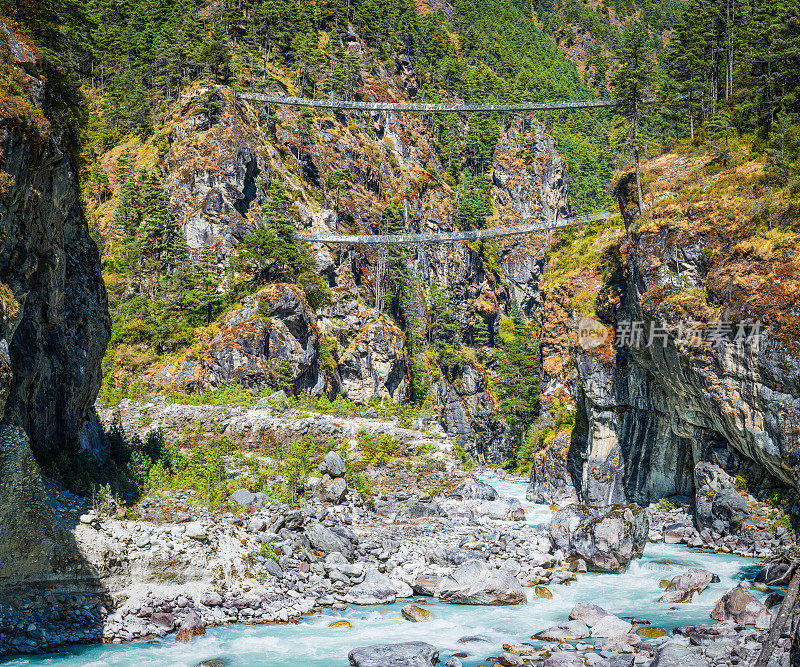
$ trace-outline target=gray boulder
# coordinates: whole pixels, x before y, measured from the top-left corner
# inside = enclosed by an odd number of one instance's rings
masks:
[[[555,550],[562,550],[568,560],[584,559],[588,570],[606,572],[623,572],[631,560],[642,557],[649,530],[649,522],[646,511],[638,505],[615,505],[608,508],[588,505],[572,505],[555,513],[550,524],[549,535]]]
[[[387,575],[380,573],[376,568],[370,568],[366,570],[364,579],[361,583],[354,586],[348,591],[345,599],[347,603],[364,605],[385,604],[393,603],[397,595],[397,589]]]
[[[245,506],[262,507],[269,502],[269,498],[263,493],[253,493],[246,489],[242,488],[231,494],[228,500],[241,506]]]
[[[599,619],[591,628],[591,636],[597,638],[614,638],[623,636],[631,632],[632,628],[631,623],[611,614],[609,614]]]
[[[525,514],[524,509],[519,500],[515,498],[500,498],[495,500],[485,500],[469,504],[474,513],[479,516],[486,516],[493,519],[508,520],[525,520]]]
[[[305,535],[312,547],[327,554],[329,553],[338,552],[349,559],[354,555],[354,547],[349,541],[333,532],[318,522],[314,522],[305,528]]]
[[[691,568],[685,572],[674,577],[669,583],[666,589],[668,591],[688,591],[700,593],[706,589],[715,579],[715,575],[708,570],[697,568]]]
[[[326,474],[333,478],[341,478],[345,476],[346,472],[345,465],[339,454],[334,451],[328,452],[319,466],[320,473],[324,475]]]
[[[703,658],[686,646],[670,641],[659,648],[656,652],[651,667],[707,667],[707,663]]]
[[[498,499],[498,493],[492,486],[474,478],[469,478],[463,483],[451,492],[448,497],[463,500],[481,500],[492,501]]]
[[[434,646],[420,641],[412,641],[393,644],[379,644],[370,646],[353,648],[349,653],[348,658],[351,666],[356,667],[432,667],[439,663],[439,652]]]
[[[572,620],[577,620],[581,621],[591,628],[604,617],[610,615],[606,610],[592,603],[586,602],[578,602],[573,608],[568,617]]]
[[[542,641],[553,642],[561,642],[588,637],[589,635],[589,629],[584,621],[572,620],[543,630],[533,635],[534,638]]]
[[[316,492],[323,501],[335,504],[341,503],[344,498],[347,491],[347,486],[344,478],[332,478],[325,474],[316,488]]]
[[[421,575],[423,574],[417,576],[412,588],[414,593],[418,595],[431,596],[435,595],[439,585],[443,578],[435,575]]]
[[[517,579],[506,570],[502,569],[492,569],[483,560],[471,560],[459,566],[449,575],[443,578],[439,584],[436,592],[441,599],[458,604],[483,605],[499,605],[520,604],[527,601],[521,585]]]
[[[582,656],[573,651],[559,651],[553,653],[542,662],[543,667],[583,667],[585,663]]]

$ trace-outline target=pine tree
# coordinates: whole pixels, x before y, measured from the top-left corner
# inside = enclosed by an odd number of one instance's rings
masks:
[[[243,238],[237,247],[236,257],[232,263],[234,270],[250,273],[254,286],[266,284],[270,278],[293,280],[311,269],[312,262],[305,245],[294,239],[294,214],[292,210],[292,202],[281,183],[273,181],[270,187],[269,196],[261,211],[261,218]]]
[[[195,286],[198,311],[203,314],[205,324],[211,322],[216,307],[220,301],[220,294],[218,289],[219,281],[219,276],[216,264],[215,253],[209,244],[205,244],[201,251],[199,261],[195,268]]]
[[[211,32],[207,34],[197,49],[196,56],[198,60],[205,63],[213,72],[215,80],[219,80],[221,69],[224,73],[230,63],[231,57],[228,47],[227,38],[220,24],[216,20],[213,24]]]
[[[487,347],[490,343],[490,334],[488,326],[485,319],[481,316],[477,316],[477,320],[473,328],[473,341],[475,346],[480,347]]]
[[[636,22],[626,28],[623,41],[616,54],[617,70],[613,78],[614,98],[617,112],[628,122],[629,128],[625,146],[633,155],[635,162],[639,211],[642,211],[642,194],[640,172],[640,155],[645,146],[645,137],[641,127],[641,119],[646,103],[654,94],[655,66],[652,49],[649,43],[649,37],[645,29],[640,23]]]

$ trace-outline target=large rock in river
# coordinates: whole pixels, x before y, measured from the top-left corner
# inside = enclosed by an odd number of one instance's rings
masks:
[[[386,575],[381,573],[374,568],[371,567],[366,571],[364,580],[350,589],[345,598],[346,602],[353,604],[369,605],[378,604],[388,604],[394,602],[398,592],[396,586]]]
[[[730,620],[743,625],[753,625],[760,629],[770,628],[771,615],[764,604],[738,586],[725,594],[717,603],[711,614],[711,618],[718,621],[726,621]]]
[[[456,568],[453,573],[443,578],[436,589],[437,595],[443,600],[458,604],[483,605],[501,605],[520,604],[526,602],[526,598],[520,582],[505,569],[491,569],[483,560],[471,560]]]
[[[562,551],[567,559],[583,559],[590,571],[623,572],[631,560],[642,556],[649,530],[649,523],[646,511],[637,505],[602,507],[583,505],[572,505],[555,513],[551,521],[549,532],[551,541],[555,549]]]
[[[393,644],[381,644],[363,647],[358,647],[351,650],[348,655],[349,663],[354,667],[432,667],[439,662],[439,652],[434,646],[420,641],[412,641]]]

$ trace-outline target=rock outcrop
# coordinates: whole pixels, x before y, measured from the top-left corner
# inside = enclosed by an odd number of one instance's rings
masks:
[[[353,401],[365,403],[374,398],[388,398],[399,401],[405,394],[406,370],[405,337],[402,331],[386,317],[381,317],[364,326],[341,356],[338,367],[341,390]]]
[[[582,262],[580,268],[549,280],[542,293],[543,413],[557,403],[573,411],[575,423],[568,441],[557,434],[544,451],[537,453],[531,478],[530,497],[558,503],[574,494],[582,501],[595,504],[630,502],[644,504],[675,495],[692,496],[698,491],[702,524],[718,532],[747,523],[754,510],[746,494],[726,488],[716,506],[704,489],[718,483],[720,474],[708,475],[710,464],[731,477],[741,474],[765,489],[781,487],[797,488],[800,464],[796,433],[800,415],[797,387],[800,374],[792,316],[793,288],[786,283],[783,258],[759,258],[752,228],[731,221],[720,228],[718,220],[741,221],[748,204],[733,183],[746,182],[759,165],[752,162],[728,169],[714,150],[688,155],[665,154],[642,168],[654,176],[645,191],[646,212],[634,218],[635,182],[629,173],[619,182],[617,193],[625,225],[614,224],[588,235],[595,262]],[[680,202],[671,199],[670,190],[693,179],[703,185]],[[586,318],[580,304],[594,304],[593,318]],[[578,249],[566,247],[563,258]]]
[[[82,208],[75,161],[70,152],[71,137],[46,119],[41,105],[45,83],[39,69],[38,55],[0,23],[0,37],[9,47],[11,72],[24,82],[19,107],[21,116],[0,118],[0,237],[0,384],[0,412],[5,423],[23,427],[38,461],[51,461],[64,447],[81,439],[101,382],[100,363],[110,336],[110,319],[97,248],[90,236]]]

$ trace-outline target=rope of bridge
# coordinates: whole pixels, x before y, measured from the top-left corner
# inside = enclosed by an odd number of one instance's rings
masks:
[[[366,111],[388,111],[442,113],[471,113],[492,111],[507,112],[586,108],[609,107],[615,105],[611,99],[599,99],[571,101],[567,100],[547,102],[530,102],[511,104],[479,104],[475,103],[447,104],[411,102],[386,102],[350,101],[273,96],[254,93],[235,93],[241,99],[262,102],[268,104],[329,109],[342,109]]]
[[[500,227],[477,230],[436,233],[423,233],[392,235],[350,235],[315,233],[305,233],[295,232],[294,237],[299,240],[332,244],[380,245],[389,245],[419,243],[444,243],[463,240],[470,241],[516,235],[520,235],[558,229],[570,226],[576,226],[599,220],[607,221],[612,215],[607,212],[593,214],[511,228]]]

